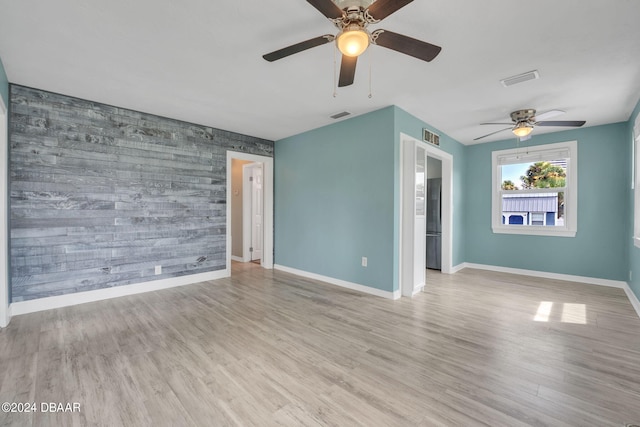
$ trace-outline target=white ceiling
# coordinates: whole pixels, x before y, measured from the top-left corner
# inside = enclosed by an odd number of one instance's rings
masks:
[[[636,0],[458,0],[416,0],[370,29],[385,28],[444,47],[440,55],[430,64],[375,45],[359,59],[355,85],[338,89],[334,98],[334,44],[327,44],[272,63],[262,60],[263,54],[312,37],[335,32],[335,27],[305,0],[134,0],[0,0],[0,54],[10,82],[269,139],[275,140],[335,122],[327,116],[346,110],[358,115],[394,104],[465,144],[500,127],[477,125],[486,121],[504,121],[513,109],[566,110],[557,120],[584,120],[591,126],[627,120],[640,95],[640,1]],[[542,78],[506,88],[499,83],[500,79],[536,69]],[[565,128],[536,128],[535,133],[554,132]],[[511,137],[507,131],[482,142]],[[369,98],[369,64],[371,68],[373,97]]]

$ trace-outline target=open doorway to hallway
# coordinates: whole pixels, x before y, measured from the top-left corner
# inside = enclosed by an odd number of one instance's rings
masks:
[[[246,263],[252,262],[260,265],[264,268],[273,268],[273,158],[229,151],[227,158],[227,180],[228,184],[227,199],[227,251],[228,271],[231,275],[231,260]]]
[[[262,264],[262,252],[263,193],[263,163],[236,159],[232,159],[232,181],[231,185],[232,197],[231,208],[232,260],[243,262],[252,262]]]
[[[452,193],[453,171],[453,157],[439,148],[418,140],[405,134],[401,134],[401,146],[400,213],[399,229],[400,233],[399,270],[399,283],[402,296],[410,297],[424,288],[427,271],[428,245],[427,237],[429,224],[428,212],[430,208],[437,212],[439,223],[436,228],[440,253],[439,269],[444,273],[452,273],[452,228],[453,198]],[[432,160],[439,160],[438,168],[440,177],[439,188],[428,194],[429,168],[435,166]],[[427,199],[437,196],[441,200],[436,204]]]
[[[433,270],[442,270],[442,160],[427,155],[426,182],[426,268]]]

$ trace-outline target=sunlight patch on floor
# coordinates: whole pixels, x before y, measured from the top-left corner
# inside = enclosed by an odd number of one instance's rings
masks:
[[[584,304],[564,303],[561,318],[561,322],[566,323],[583,324],[587,324],[586,317],[586,305]]]
[[[536,313],[536,316],[534,317],[534,321],[543,322],[548,322],[551,311],[553,306],[553,302],[546,301],[542,301],[544,302],[541,302]]]
[[[581,324],[587,324],[586,313],[586,304],[566,303],[556,303],[556,307],[561,307],[560,316],[560,322],[564,323]],[[542,301],[539,305],[533,320],[539,322],[549,322],[554,306],[554,302],[546,301]]]

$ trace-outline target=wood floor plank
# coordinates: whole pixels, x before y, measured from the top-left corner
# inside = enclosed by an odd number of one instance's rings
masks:
[[[411,299],[390,301],[278,271],[264,270],[254,264],[234,263],[231,278],[15,317],[7,328],[0,330],[0,401],[80,402],[80,413],[0,414],[0,426],[211,426],[244,426],[248,425],[319,426],[617,426],[640,421],[640,320],[621,289],[467,269],[450,276],[428,270],[426,289]]]
[[[4,361],[2,366],[5,371],[0,388],[0,402],[17,403],[31,403],[35,401],[35,387],[37,372],[37,353],[33,353],[2,360]],[[0,426],[28,425],[32,425],[34,413],[5,412],[0,412]]]

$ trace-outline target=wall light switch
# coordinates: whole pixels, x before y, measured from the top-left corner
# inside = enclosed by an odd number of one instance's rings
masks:
[[[162,274],[162,267],[161,265],[157,265],[156,267],[155,265],[155,275],[159,275]]]
[[[363,267],[367,267],[367,263],[368,263],[367,257],[362,257],[362,265]]]

